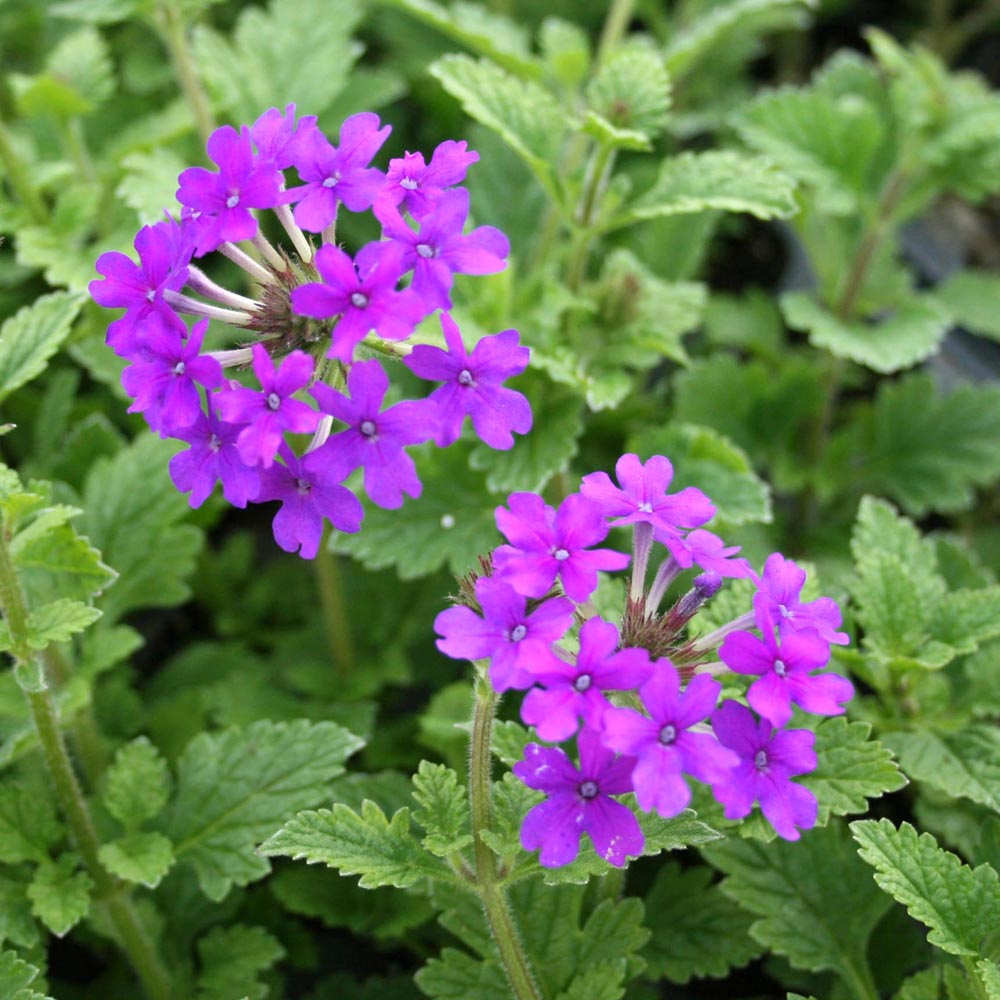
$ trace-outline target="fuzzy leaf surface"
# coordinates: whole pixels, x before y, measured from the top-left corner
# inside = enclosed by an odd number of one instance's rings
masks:
[[[473,839],[469,829],[471,824],[467,789],[459,780],[455,771],[442,764],[434,764],[425,760],[420,763],[418,772],[413,778],[414,791],[413,795],[420,807],[413,812],[413,818],[426,832],[422,842],[425,848],[439,857],[446,857],[469,846]]]
[[[99,852],[99,860],[111,873],[127,881],[144,885],[149,888],[155,888],[173,865],[174,857],[170,841],[161,834],[154,832],[135,832],[102,845]]]
[[[62,825],[57,818],[53,804],[49,796],[37,789],[7,781],[0,788],[0,861],[10,865],[25,861],[42,861],[48,858],[50,848],[62,834]]]
[[[90,907],[90,895],[93,883],[89,875],[84,871],[77,869],[77,859],[71,855],[64,855],[56,862],[45,862],[36,869],[27,893],[32,903],[32,912],[56,937],[62,937],[86,915]]]
[[[21,959],[12,951],[5,951],[0,954],[0,1000],[54,1000],[32,989],[31,984],[39,976],[39,969]]]
[[[35,649],[44,649],[54,643],[67,641],[74,635],[84,630],[103,614],[99,609],[75,600],[63,598],[30,611],[28,619],[28,643]]]
[[[169,798],[171,782],[167,764],[155,746],[143,735],[117,750],[113,763],[106,772],[103,799],[108,812],[128,828],[135,827],[159,814]]]
[[[269,988],[259,981],[260,974],[268,970],[285,955],[285,948],[271,933],[260,927],[237,924],[227,927],[215,927],[200,939],[197,946],[201,962],[201,970],[197,984],[196,1000],[233,1000],[238,997],[262,1000],[269,995]]]

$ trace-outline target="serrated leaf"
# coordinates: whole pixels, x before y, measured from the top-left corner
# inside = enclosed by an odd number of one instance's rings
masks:
[[[754,918],[712,885],[712,871],[706,867],[683,869],[675,862],[669,862],[659,869],[649,892],[645,895],[646,925],[653,933],[642,954],[647,963],[646,973],[651,979],[666,978],[682,985],[694,977],[724,978],[731,969],[743,967],[764,949],[750,937],[749,930]]]
[[[173,865],[174,857],[171,842],[161,834],[153,832],[135,832],[102,845],[99,851],[99,859],[104,867],[114,875],[127,881],[144,885],[149,888],[155,888]]]
[[[966,798],[1000,812],[1000,732],[991,726],[969,725],[953,733],[938,734],[929,730],[889,733],[884,737],[886,743],[899,757],[901,765],[910,777],[945,792],[948,796]]]
[[[330,549],[357,557],[369,570],[393,566],[402,580],[420,578],[445,565],[456,575],[465,574],[475,563],[478,555],[492,549],[499,539],[494,522],[496,499],[486,491],[481,474],[470,471],[466,458],[458,447],[434,454],[421,454],[418,469],[423,485],[423,492],[418,500],[407,502],[402,519],[399,511],[383,510],[366,502],[363,529],[352,535],[333,533]]]
[[[949,314],[945,307],[929,295],[912,295],[904,301],[887,317],[873,322],[842,320],[806,293],[794,292],[782,296],[781,305],[786,321],[792,328],[807,332],[813,346],[828,350],[837,357],[849,359],[882,374],[889,374],[912,366],[932,355],[937,349],[949,326]]]
[[[550,92],[535,82],[516,79],[496,64],[485,59],[475,60],[465,55],[449,54],[429,66],[429,71],[453,97],[457,98],[468,115],[495,131],[527,164],[541,184],[558,203],[560,198],[553,166],[558,158],[561,144],[571,127],[570,118]]]
[[[852,983],[864,982],[867,971],[866,949],[871,932],[889,907],[889,901],[868,881],[864,865],[859,861],[844,828],[837,824],[809,831],[796,843],[732,840],[702,849],[709,861],[728,875],[721,885],[722,891],[758,918],[751,927],[751,936],[770,950],[787,958],[793,967],[815,971],[830,970]]]
[[[527,435],[517,438],[512,449],[501,453],[480,443],[470,452],[469,463],[472,469],[485,473],[486,486],[492,492],[505,494],[517,490],[540,491],[553,476],[567,469],[578,449],[578,440],[583,429],[583,410],[579,396],[545,381],[531,396],[534,422],[532,429]]]
[[[32,983],[39,976],[39,969],[19,958],[14,951],[5,951],[0,954],[0,1000],[54,1000],[30,988]]]
[[[152,224],[161,219],[165,211],[174,205],[178,174],[186,167],[185,161],[172,150],[160,147],[151,150],[135,152],[125,157],[120,163],[125,173],[114,192],[125,204],[134,209],[141,225]]]
[[[872,726],[863,722],[849,723],[844,717],[824,719],[817,727],[815,747],[818,760],[818,768],[801,782],[817,797],[820,809],[820,822],[825,823],[828,816],[867,812],[869,798],[880,797],[887,792],[896,791],[908,782],[892,759],[892,754],[877,741],[868,739]]]
[[[198,977],[195,997],[199,1000],[234,1000],[239,997],[263,1000],[269,993],[267,986],[259,982],[259,975],[268,970],[286,954],[281,943],[264,928],[237,924],[227,927],[215,927],[198,941],[201,971]]]
[[[950,312],[954,321],[971,332],[1000,341],[1000,277],[992,272],[963,270],[956,272],[944,282],[935,288],[935,295]]]
[[[957,856],[938,847],[936,840],[928,833],[919,834],[909,823],[903,823],[898,830],[887,818],[880,821],[862,820],[851,823],[851,830],[859,846],[859,855],[876,869],[875,882],[907,908],[910,916],[929,927],[928,941],[949,954],[975,956],[984,937],[1000,925],[1000,881],[995,870],[985,864],[973,869],[961,863]]]
[[[986,486],[1000,476],[1000,388],[990,385],[964,385],[943,396],[938,392],[929,376],[913,375],[895,382],[881,384],[872,408],[856,415],[853,427],[831,446],[847,454],[849,481],[856,489],[886,494],[914,516],[922,516],[931,511],[951,513],[968,508],[973,502],[975,486]]]
[[[637,222],[671,215],[697,213],[712,209],[747,213],[761,219],[784,218],[796,213],[793,180],[770,160],[730,151],[712,151],[703,153],[689,152],[664,160],[656,183],[630,206],[601,227],[607,231]]]
[[[94,27],[86,26],[75,31],[61,39],[51,51],[47,61],[48,69],[60,82],[70,86],[83,102],[85,111],[91,111],[108,99],[114,93],[115,83],[110,49],[103,37]]]
[[[39,650],[44,649],[53,643],[67,641],[74,635],[84,630],[103,614],[99,609],[79,601],[63,598],[30,611],[28,619],[28,642],[31,647]]]
[[[86,915],[90,907],[90,894],[94,883],[85,871],[77,870],[77,859],[71,855],[65,855],[56,862],[44,862],[36,869],[27,893],[32,902],[32,912],[56,937],[62,937]]]
[[[38,299],[32,304],[21,309],[0,326],[0,401],[41,373],[50,357],[55,354],[67,336],[83,302],[83,295],[69,292],[55,292]]]
[[[460,785],[455,771],[441,764],[433,764],[425,760],[420,763],[417,774],[413,776],[414,797],[419,807],[413,814],[413,818],[427,832],[422,841],[425,848],[439,857],[446,857],[463,849],[473,842],[472,834],[468,832],[471,824],[467,791],[464,785]]]
[[[32,948],[40,943],[41,934],[31,911],[31,903],[27,896],[28,882],[0,876],[0,945],[6,942],[24,948]],[[0,996],[4,996],[1,989]]]
[[[234,121],[253,122],[267,107],[285,108],[288,103],[296,103],[300,114],[321,114],[342,91],[363,47],[351,38],[363,10],[350,0],[272,0],[267,9],[252,6],[242,10],[232,33],[227,37],[201,26],[193,35],[195,55],[208,87],[216,94],[219,105],[229,111]],[[308,39],[310,44],[303,46],[302,39]]]
[[[50,848],[62,834],[62,826],[57,818],[50,798],[40,790],[17,784],[5,783],[0,789],[0,861],[9,864],[16,864],[23,861],[42,861],[48,858]]]
[[[987,959],[983,959],[976,964],[976,969],[987,996],[988,1000],[1000,1000],[1000,963]]]
[[[144,735],[119,748],[104,778],[103,800],[108,811],[128,829],[132,829],[159,814],[169,798],[171,782],[167,763],[153,744]]]
[[[633,131],[648,139],[656,137],[665,125],[670,101],[670,82],[661,54],[651,45],[637,37],[611,51],[587,86],[586,95],[590,109],[616,129]]]
[[[244,885],[268,874],[269,863],[254,851],[254,845],[277,830],[286,816],[323,798],[331,779],[344,771],[343,762],[364,744],[362,740],[332,722],[310,723],[305,720],[279,724],[263,720],[244,728],[235,727],[219,733],[203,733],[192,740],[178,761],[177,793],[168,813],[166,832],[174,843],[176,858],[193,866],[205,895],[216,901],[223,899],[232,885]]]
[[[302,812],[261,845],[260,853],[266,857],[288,855],[296,859],[305,859],[308,864],[321,862],[340,870],[342,875],[361,875],[359,883],[364,889],[387,885],[403,888],[426,878],[451,878],[450,870],[425,852],[411,832],[409,810],[405,808],[395,811],[390,822],[380,807],[370,800],[364,800],[360,814],[341,803],[335,803],[332,809]]]

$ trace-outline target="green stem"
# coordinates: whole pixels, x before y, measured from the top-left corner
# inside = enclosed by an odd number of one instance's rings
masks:
[[[91,183],[97,183],[97,174],[91,157],[85,141],[81,120],[77,117],[73,117],[64,123],[62,129],[63,137],[70,155],[80,174],[85,180]]]
[[[108,752],[98,728],[91,703],[78,712],[73,724],[72,743],[88,786],[92,789],[108,764]],[[47,677],[57,690],[63,688],[70,677],[70,668],[56,646],[52,644],[41,653]]]
[[[868,963],[862,960],[859,966],[852,961],[846,962],[844,968],[845,978],[855,995],[861,1000],[879,1000],[879,993],[874,982]]]
[[[27,168],[17,151],[5,124],[0,121],[0,161],[4,168],[8,182],[24,207],[35,223],[44,224],[49,217],[43,201],[31,182]]]
[[[164,44],[168,51],[179,84],[193,114],[198,132],[206,143],[216,126],[209,100],[202,83],[188,43],[186,25],[177,4],[169,0],[158,7],[156,21]]]
[[[586,276],[586,271],[594,234],[593,229],[594,215],[614,163],[615,153],[614,149],[605,143],[595,150],[588,168],[578,214],[578,221],[581,227],[574,244],[574,249],[567,270],[567,286],[573,290],[578,290]]]
[[[484,678],[477,678],[471,745],[470,774],[470,800],[476,876],[476,890],[482,902],[489,927],[516,1000],[543,1000],[534,980],[509,903],[499,878],[496,856],[480,835],[491,826],[491,735],[498,697]]]
[[[604,22],[598,44],[595,60],[595,67],[599,67],[610,52],[623,37],[634,12],[635,0],[613,0]]]
[[[989,1000],[989,994],[972,959],[967,956],[962,956],[961,960],[969,982],[972,986],[973,992],[977,1000]]]
[[[174,995],[169,975],[159,958],[154,944],[120,883],[104,868],[99,859],[100,841],[88,806],[73,768],[60,727],[56,704],[45,682],[42,663],[34,662],[42,682],[37,689],[25,691],[48,772],[63,814],[71,830],[76,847],[93,881],[97,898],[106,907],[121,945],[141,982],[149,1000],[172,1000]],[[12,638],[12,654],[19,665],[27,665],[36,658],[28,642],[28,612],[10,553],[8,536],[5,531],[0,537],[0,604]]]
[[[323,623],[334,668],[342,676],[349,672],[354,661],[354,653],[351,626],[344,597],[344,591],[338,556],[330,552],[327,547],[328,534],[325,534],[314,564],[317,584],[323,615]]]

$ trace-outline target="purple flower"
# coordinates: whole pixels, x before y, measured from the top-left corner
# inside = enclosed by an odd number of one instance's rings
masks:
[[[754,597],[754,607],[760,617],[762,607],[769,617],[777,620],[782,635],[804,628],[814,629],[830,644],[848,644],[850,640],[846,633],[837,631],[842,619],[839,607],[832,598],[822,597],[804,604],[801,600],[801,592],[806,580],[806,572],[795,564],[778,553],[773,553],[766,560],[762,577],[757,579],[758,592]]]
[[[692,563],[692,555],[684,545],[682,531],[702,525],[715,516],[715,507],[703,492],[693,487],[688,487],[670,496],[666,491],[673,478],[673,466],[664,456],[652,456],[644,466],[636,454],[629,453],[621,457],[616,464],[616,475],[621,487],[616,487],[606,472],[596,472],[583,477],[581,491],[584,496],[599,505],[604,516],[613,519],[611,523],[616,526],[643,523],[653,524],[655,538],[666,545],[681,567],[688,568]]]
[[[687,773],[706,783],[719,782],[738,761],[737,755],[722,747],[708,732],[689,732],[691,728],[709,717],[717,705],[722,686],[705,675],[696,675],[681,693],[679,673],[668,659],[662,658],[654,663],[655,673],[640,689],[640,696],[649,715],[645,716],[630,708],[613,708],[604,715],[603,743],[613,750],[635,756],[637,762],[632,778],[638,803],[645,811],[655,810],[665,817],[675,816],[687,807],[692,795],[681,773]]]
[[[482,618],[466,606],[457,606],[441,612],[435,619],[434,628],[439,636],[436,647],[452,658],[473,660],[490,659],[490,681],[496,691],[528,688],[534,682],[533,669],[544,669],[557,661],[550,647],[565,635],[572,623],[574,611],[572,603],[564,598],[554,598],[539,604],[529,614],[526,609],[527,600],[508,585],[488,577],[480,577],[475,584],[476,597],[483,613]]]
[[[713,794],[724,805],[726,819],[740,819],[749,814],[755,801],[759,801],[763,813],[781,838],[794,841],[800,838],[799,830],[813,828],[819,808],[815,796],[807,789],[792,782],[791,777],[815,771],[817,760],[814,748],[815,734],[807,730],[774,730],[768,719],[757,721],[749,709],[733,701],[727,701],[712,715],[712,725],[720,743],[734,751],[740,759],[739,764],[723,779],[713,783]]]
[[[521,843],[528,852],[541,848],[539,860],[544,867],[557,867],[572,862],[578,854],[581,834],[588,833],[598,854],[612,865],[622,867],[629,856],[640,856],[645,842],[637,820],[629,808],[609,797],[632,791],[630,775],[635,762],[632,757],[619,757],[602,746],[598,734],[585,729],[578,736],[580,767],[576,768],[561,749],[544,747],[533,743],[525,746],[525,758],[513,766],[513,773],[528,786],[545,792],[549,796],[526,814],[521,831]]]
[[[289,192],[298,203],[294,210],[294,220],[303,230],[320,232],[336,220],[338,203],[343,202],[350,211],[359,212],[371,207],[385,180],[383,172],[367,166],[391,132],[390,125],[380,129],[379,117],[372,113],[359,113],[346,119],[340,130],[340,147],[334,148],[318,129],[307,131],[294,145],[293,163],[305,185]]]
[[[121,380],[125,391],[135,399],[127,412],[143,412],[151,428],[168,433],[192,425],[202,415],[202,400],[198,385],[211,389],[222,383],[222,369],[216,359],[199,354],[208,323],[206,318],[194,326],[186,342],[174,326],[160,321],[154,323],[152,314],[147,322],[146,345],[141,355],[123,371]]]
[[[556,511],[546,505],[540,496],[530,493],[516,493],[509,496],[510,511],[500,506],[496,511],[497,526],[511,544],[498,547],[493,556],[496,576],[511,584],[518,592],[530,597],[542,597],[559,577],[568,598],[581,603],[587,600],[598,586],[597,570],[620,570],[629,564],[629,556],[610,549],[586,550],[606,537],[609,529],[597,505],[577,494],[567,497]]]
[[[313,359],[302,351],[294,351],[284,358],[278,371],[265,347],[259,343],[253,345],[253,369],[262,386],[260,392],[239,386],[217,395],[216,404],[223,419],[231,423],[248,423],[240,433],[237,442],[242,460],[248,465],[272,466],[285,432],[308,433],[315,429],[320,419],[319,414],[309,405],[291,398],[294,393],[308,385],[313,373]]]
[[[298,459],[287,445],[282,444],[279,453],[285,465],[276,464],[260,472],[260,490],[256,502],[280,500],[282,504],[273,521],[273,532],[277,544],[287,552],[299,551],[302,558],[313,559],[318,552],[322,535],[324,518],[329,520],[336,530],[351,533],[358,531],[363,517],[363,508],[353,493],[342,485],[318,452],[311,452]]]
[[[404,494],[415,498],[420,496],[422,488],[412,458],[404,451],[404,447],[432,439],[437,431],[436,407],[425,400],[402,401],[385,410],[381,409],[390,381],[377,359],[356,362],[351,368],[347,380],[349,398],[324,384],[316,384],[311,390],[322,410],[348,425],[348,429],[331,436],[318,451],[342,479],[359,466],[364,468],[364,488],[369,497],[380,507],[391,509],[402,506]]]
[[[740,551],[740,546],[726,546],[722,539],[713,533],[703,529],[696,529],[688,533],[683,540],[683,544],[691,554],[693,563],[707,570],[714,571],[723,577],[736,578],[751,578],[756,575],[748,560],[744,558],[730,558]]]
[[[462,232],[469,210],[469,193],[464,189],[453,189],[442,194],[432,213],[421,219],[419,231],[415,232],[408,226],[394,206],[387,204],[376,205],[375,212],[383,227],[383,234],[403,249],[402,264],[404,271],[413,269],[412,289],[425,303],[429,309],[451,309],[450,293],[455,273],[477,275],[493,273],[505,269],[510,243],[500,230],[489,226],[478,227],[465,236]]]
[[[390,160],[386,182],[377,200],[392,205],[403,204],[413,217],[420,218],[432,211],[442,192],[464,180],[468,167],[479,159],[478,153],[467,150],[467,143],[449,140],[442,143],[435,149],[430,164],[426,165],[422,153],[406,153],[404,157]]]
[[[586,621],[580,629],[580,648],[574,665],[558,659],[550,663],[529,666],[536,682],[543,685],[545,689],[533,688],[525,698],[520,712],[525,724],[534,725],[541,739],[554,742],[567,739],[576,733],[580,717],[591,729],[600,729],[602,716],[611,706],[602,693],[606,690],[632,690],[649,678],[653,668],[646,650],[634,648],[618,651],[619,633],[615,625],[595,617]]]
[[[107,342],[120,356],[129,357],[141,347],[144,327],[154,314],[180,325],[184,325],[163,298],[164,290],[179,291],[186,284],[192,249],[190,230],[170,219],[140,229],[135,238],[134,246],[139,258],[138,266],[125,254],[113,251],[102,254],[97,260],[96,270],[105,277],[90,282],[88,289],[95,302],[106,308],[126,308],[126,314],[108,325]]]
[[[178,201],[192,210],[196,221],[196,254],[200,256],[218,247],[222,243],[251,239],[258,233],[258,222],[249,209],[272,208],[288,200],[281,190],[282,176],[271,161],[260,162],[255,158],[248,127],[240,133],[230,126],[223,126],[211,134],[206,145],[209,156],[220,169],[215,173],[201,167],[190,167],[179,175]]]
[[[760,676],[749,688],[747,699],[754,710],[776,726],[783,726],[791,719],[793,702],[807,712],[822,715],[835,715],[844,712],[843,704],[853,696],[853,687],[848,679],[836,674],[811,674],[826,665],[830,656],[829,643],[810,627],[788,632],[779,641],[775,636],[775,626],[763,602],[757,610],[757,623],[764,637],[760,640],[747,630],[731,633],[725,639],[719,651],[720,659],[736,673]]]
[[[324,279],[324,283],[307,283],[292,290],[292,308],[301,315],[317,318],[341,317],[334,328],[329,357],[348,362],[352,359],[355,346],[374,328],[383,339],[405,340],[426,312],[421,301],[409,290],[396,292],[396,286],[403,273],[401,246],[387,243],[369,243],[358,252],[356,263],[343,251],[331,244],[324,244],[316,254],[315,265]]]
[[[271,162],[279,169],[289,168],[294,162],[294,146],[316,129],[317,118],[313,115],[301,116],[296,124],[295,115],[296,105],[290,102],[283,113],[273,107],[261,115],[250,128],[250,135],[257,149],[259,162]]]
[[[531,355],[528,348],[519,346],[519,333],[515,330],[507,330],[495,335],[481,338],[471,353],[467,353],[458,327],[449,315],[441,314],[441,323],[447,350],[428,345],[417,345],[403,363],[421,378],[445,382],[428,397],[438,405],[440,423],[435,443],[444,448],[459,439],[465,416],[470,415],[476,434],[491,447],[505,451],[514,445],[512,432],[527,433],[533,424],[530,405],[523,394],[500,386],[503,381],[524,371]]]
[[[247,502],[256,498],[260,484],[258,471],[244,464],[239,455],[236,440],[242,427],[224,422],[216,416],[210,399],[210,413],[206,416],[203,412],[190,426],[174,431],[172,436],[189,443],[190,448],[172,457],[169,463],[169,473],[177,489],[182,492],[190,492],[189,505],[194,508],[200,507],[212,492],[217,481],[221,480],[225,499],[236,507],[244,508]]]

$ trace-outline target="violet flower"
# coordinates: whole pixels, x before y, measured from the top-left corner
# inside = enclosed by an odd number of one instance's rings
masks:
[[[759,801],[763,813],[781,838],[792,841],[800,839],[799,830],[812,829],[818,816],[818,801],[811,791],[791,781],[792,777],[814,771],[818,763],[814,749],[815,734],[808,730],[774,730],[768,719],[757,721],[749,709],[733,701],[727,701],[712,715],[712,726],[721,744],[735,752],[741,760],[723,779],[712,783],[713,794],[724,807],[726,819],[741,819],[749,814],[755,801]]]
[[[447,313],[440,316],[447,350],[429,345],[416,345],[403,363],[420,378],[445,382],[428,397],[438,405],[439,425],[436,442],[440,447],[449,446],[459,438],[465,416],[470,415],[475,433],[490,447],[500,450],[512,448],[514,441],[512,432],[524,434],[532,428],[532,412],[527,399],[519,392],[502,387],[503,381],[524,371],[531,355],[528,348],[519,346],[519,333],[515,330],[507,330],[495,335],[481,338],[470,353],[466,351],[459,328]]]
[[[278,168],[283,170],[293,165],[296,145],[304,141],[308,135],[316,130],[317,117],[313,115],[305,115],[296,120],[295,115],[296,107],[294,103],[289,103],[283,113],[273,107],[259,116],[250,129],[250,135],[256,148],[259,162],[271,162]]]
[[[422,153],[405,153],[404,157],[390,160],[386,182],[376,201],[393,205],[403,204],[413,217],[418,219],[431,212],[444,190],[460,183],[464,180],[468,167],[479,160],[478,152],[467,151],[467,142],[448,140],[438,145],[433,154],[430,164],[426,164]]]
[[[576,768],[562,750],[533,743],[525,746],[524,759],[513,766],[513,773],[529,787],[546,792],[547,798],[533,807],[526,815],[521,828],[521,844],[527,851],[540,850],[539,862],[546,867],[558,867],[572,862],[578,854],[581,834],[589,834],[598,855],[612,865],[623,867],[629,856],[636,857],[642,853],[645,841],[637,820],[629,808],[610,797],[632,791],[630,775],[635,763],[632,757],[618,757],[602,745],[597,734],[585,728],[578,737],[580,767]]]
[[[756,579],[758,592],[754,597],[754,609],[760,614],[759,608],[766,608],[769,616],[776,620],[782,635],[804,628],[813,628],[829,643],[844,645],[850,642],[848,634],[837,630],[842,620],[839,606],[832,598],[822,597],[810,602],[801,602],[801,591],[805,583],[807,574],[791,560],[778,553],[772,553],[766,560],[762,576]]]

